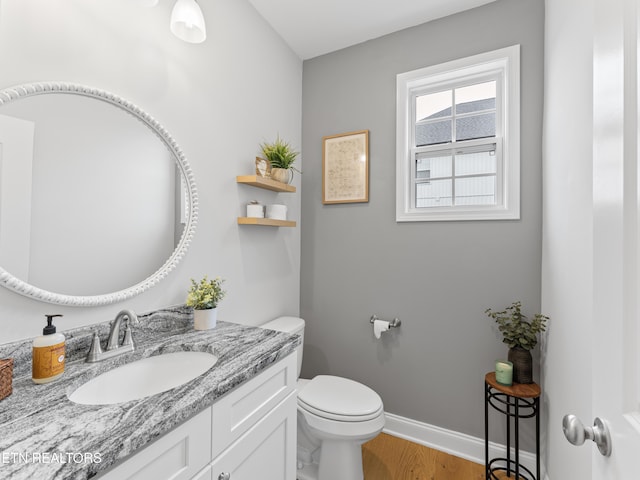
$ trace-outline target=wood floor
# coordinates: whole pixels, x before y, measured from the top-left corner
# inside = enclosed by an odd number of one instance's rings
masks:
[[[484,465],[475,463],[395,437],[382,433],[372,440],[363,445],[363,463],[365,480],[485,480]]]

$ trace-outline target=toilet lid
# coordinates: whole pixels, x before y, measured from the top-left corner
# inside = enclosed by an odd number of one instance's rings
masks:
[[[302,408],[325,418],[347,421],[362,421],[371,419],[380,415],[383,407],[381,399],[377,393],[368,387],[355,381],[340,377],[323,375],[319,375],[307,383],[298,393],[298,404]]]

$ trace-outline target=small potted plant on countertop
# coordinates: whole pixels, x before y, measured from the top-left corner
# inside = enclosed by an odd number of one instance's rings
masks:
[[[214,328],[217,322],[217,305],[224,297],[226,293],[222,288],[223,278],[217,277],[210,281],[206,274],[198,283],[193,279],[191,279],[191,286],[188,292],[186,304],[194,309],[194,328],[197,330],[206,330]]]
[[[271,167],[271,179],[288,184],[293,178],[293,171],[301,172],[294,167],[293,164],[299,154],[289,143],[283,140],[278,136],[273,143],[264,142],[260,146],[262,154],[269,162]]]
[[[535,314],[531,321],[527,321],[527,317],[521,311],[522,306],[520,301],[517,301],[502,311],[493,311],[488,308],[485,312],[489,317],[494,319],[498,325],[498,330],[503,334],[503,342],[509,346],[508,360],[513,363],[513,381],[517,383],[533,383],[531,350],[537,345],[538,339],[537,335],[546,330],[546,323],[550,318],[542,314]]]

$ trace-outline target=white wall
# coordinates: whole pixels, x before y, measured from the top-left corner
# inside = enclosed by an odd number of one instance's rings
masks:
[[[0,343],[39,335],[46,313],[65,314],[57,323],[60,330],[110,319],[122,308],[132,308],[140,312],[184,302],[190,277],[222,275],[226,280],[227,297],[221,305],[220,318],[253,325],[281,314],[299,314],[300,229],[240,227],[235,222],[247,202],[255,198],[267,204],[276,200],[289,206],[290,218],[299,220],[299,195],[280,195],[235,184],[235,175],[252,173],[259,143],[279,135],[300,146],[302,62],[245,0],[221,0],[201,2],[207,24],[208,40],[199,46],[180,41],[171,34],[168,27],[172,1],[162,0],[156,8],[145,8],[129,0],[0,0],[0,89],[25,82],[54,81],[81,83],[110,91],[142,107],[168,129],[184,151],[194,171],[200,201],[199,224],[190,250],[176,270],[151,290],[121,304],[89,309],[56,306],[37,302],[0,287]],[[113,267],[127,269],[126,264]]]
[[[551,319],[542,361],[544,430],[546,434],[544,453],[550,478],[591,479],[591,448],[571,446],[564,438],[561,427],[562,417],[571,412],[586,422],[592,418],[591,405],[592,391],[590,346],[592,329],[593,244],[592,199],[593,65],[593,0],[546,0],[545,62],[545,123],[544,127],[542,309]]]

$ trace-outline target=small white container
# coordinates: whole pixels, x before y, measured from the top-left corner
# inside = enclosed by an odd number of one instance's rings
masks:
[[[287,206],[280,204],[275,204],[271,205],[266,205],[266,217],[272,219],[283,220],[287,220]]]
[[[264,208],[262,205],[258,204],[248,204],[247,207],[247,217],[260,218],[264,218]]]

